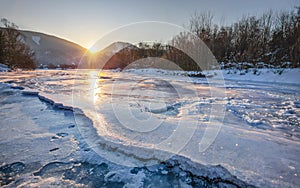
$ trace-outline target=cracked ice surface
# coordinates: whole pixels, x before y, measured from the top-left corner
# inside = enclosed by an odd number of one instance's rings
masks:
[[[164,74],[157,72],[148,72],[147,76],[139,71],[118,72],[114,71],[101,71],[101,73],[94,71],[38,71],[34,72],[8,73],[1,75],[2,82],[12,83],[30,90],[39,91],[41,95],[59,103],[80,108],[94,123],[94,128],[82,126],[81,134],[88,139],[94,148],[107,149],[105,159],[113,158],[118,161],[123,160],[135,165],[137,160],[155,160],[159,159],[161,152],[153,152],[153,148],[161,150],[165,147],[155,147],[179,130],[187,130],[180,133],[183,134],[193,133],[178,153],[202,164],[215,165],[219,164],[228,169],[231,173],[252,184],[259,186],[300,186],[299,178],[300,168],[300,131],[299,127],[300,111],[300,85],[232,80],[225,80],[224,88],[211,88],[205,78],[188,78],[180,75]],[[223,124],[214,141],[204,152],[199,152],[199,143],[206,129],[215,126],[209,121],[212,105],[223,103],[226,107]],[[221,98],[211,97],[211,91],[226,91],[226,97]],[[179,138],[175,142],[180,144],[186,141]],[[175,140],[170,140],[170,148]],[[179,125],[186,129],[177,129]],[[114,103],[116,110],[112,105],[112,98]],[[133,161],[128,160],[135,157]],[[135,122],[133,127],[131,122]],[[117,152],[119,156],[115,156]]]

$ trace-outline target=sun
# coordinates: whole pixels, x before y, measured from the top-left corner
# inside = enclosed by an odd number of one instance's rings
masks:
[[[94,47],[90,47],[88,50],[89,52],[93,54],[99,51],[98,49]]]

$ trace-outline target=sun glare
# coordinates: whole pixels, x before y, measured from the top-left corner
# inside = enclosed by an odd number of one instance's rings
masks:
[[[98,50],[92,47],[88,49],[90,53],[94,54],[94,53],[98,52]]]

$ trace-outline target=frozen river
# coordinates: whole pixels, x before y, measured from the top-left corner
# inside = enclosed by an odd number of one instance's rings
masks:
[[[267,79],[260,82],[231,80],[221,80],[211,83],[204,78],[191,78],[177,72],[156,70],[146,71],[138,70],[129,70],[124,72],[108,71],[39,70],[34,72],[22,72],[0,73],[0,80],[17,86],[21,86],[28,90],[38,91],[40,95],[55,102],[58,107],[62,105],[76,107],[74,116],[81,134],[90,146],[101,156],[117,164],[129,166],[141,166],[155,164],[160,161],[165,160],[176,154],[187,157],[196,162],[207,165],[221,165],[239,178],[256,186],[289,187],[300,187],[299,177],[300,173],[300,84],[292,84],[270,83]],[[79,121],[83,113],[92,120],[93,125]]]

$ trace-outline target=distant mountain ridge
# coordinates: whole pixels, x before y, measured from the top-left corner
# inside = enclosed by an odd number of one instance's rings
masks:
[[[72,65],[72,64],[77,66],[80,61],[82,57],[87,51],[87,49],[77,44],[61,38],[54,36],[42,33],[32,31],[28,31],[20,30],[20,31],[25,37],[25,42],[35,53],[35,59],[36,57],[38,67],[46,67],[50,65],[56,66],[67,65]]]
[[[111,59],[116,57],[116,53],[117,54],[124,50],[130,50],[137,49],[139,48],[134,45],[126,42],[120,42],[120,41],[112,43],[103,49],[102,50],[90,55],[87,56],[88,60],[84,59],[86,60],[82,61],[86,63],[82,63],[77,67],[82,68],[88,68],[97,69],[101,68],[106,69],[110,69],[121,68],[119,63],[117,64],[114,63],[116,62],[112,62]],[[119,60],[122,61],[126,61],[124,58],[123,60]]]
[[[139,47],[133,44],[126,42],[120,42],[120,41],[112,43],[100,51],[92,53],[87,49],[75,43],[57,37],[37,32],[29,31],[19,31],[25,36],[24,41],[34,52],[38,68],[68,68],[91,69],[114,69],[137,68],[152,68],[175,69],[192,70],[201,71],[201,70],[197,63],[183,52],[169,45],[162,45],[158,43],[151,45],[140,42]],[[168,60],[173,63],[165,62]]]
[[[35,54],[35,58],[37,62],[37,66],[40,68],[46,67],[55,68],[64,66],[68,65],[73,67],[93,69],[98,68],[102,68],[105,64],[112,56],[120,51],[125,48],[138,48],[130,43],[122,42],[115,42],[111,44],[102,50],[95,53],[89,53],[89,50],[81,46],[80,45],[59,37],[38,32],[21,30],[19,31],[25,36],[24,41],[30,48]]]

